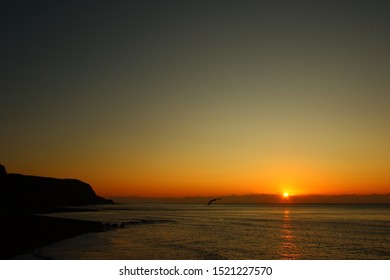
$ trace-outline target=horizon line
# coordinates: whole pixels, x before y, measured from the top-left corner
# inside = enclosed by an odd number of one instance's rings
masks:
[[[283,193],[263,193],[259,194],[240,194],[218,195],[209,195],[177,196],[148,196],[126,195],[122,195],[106,196],[112,198],[125,198],[148,199],[178,199],[195,198],[199,198],[222,197],[244,197],[267,196],[271,196],[282,197]],[[297,197],[314,196],[334,197],[337,196],[389,196],[390,192],[388,193],[369,193],[365,194],[355,193],[331,194],[318,194],[314,193],[308,194],[289,194],[289,198]]]

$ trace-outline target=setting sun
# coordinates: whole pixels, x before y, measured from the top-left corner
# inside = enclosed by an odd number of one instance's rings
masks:
[[[283,197],[285,198],[289,197],[289,195],[286,191],[284,194],[283,192]]]

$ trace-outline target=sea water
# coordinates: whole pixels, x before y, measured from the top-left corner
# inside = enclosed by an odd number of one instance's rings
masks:
[[[209,206],[201,204],[116,204],[90,207],[91,212],[54,213],[52,216],[123,224],[123,228],[94,233],[90,233],[62,241],[37,250],[37,254],[45,257],[57,259],[136,259],[140,260],[155,259],[285,259],[390,259],[390,205],[332,205],[248,204],[242,205],[214,203]]]

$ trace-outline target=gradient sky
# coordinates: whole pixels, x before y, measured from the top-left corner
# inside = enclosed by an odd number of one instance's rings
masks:
[[[98,194],[105,196],[137,195],[142,196],[182,196],[275,193],[307,194],[390,193],[390,5],[384,1],[191,1],[68,1],[9,1],[1,4],[0,162],[6,166],[9,172],[66,178],[75,177],[90,183]]]

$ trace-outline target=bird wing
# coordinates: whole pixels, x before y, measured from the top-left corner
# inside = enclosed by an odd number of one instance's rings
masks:
[[[223,200],[219,198],[215,198],[211,200],[208,202],[208,206],[209,205],[213,202],[217,200]]]

